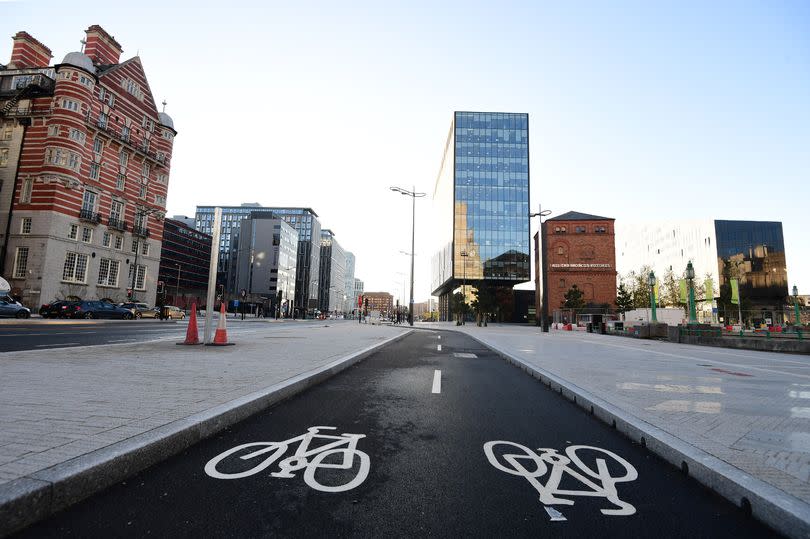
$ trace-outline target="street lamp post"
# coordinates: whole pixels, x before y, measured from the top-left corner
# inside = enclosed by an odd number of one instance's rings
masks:
[[[539,257],[541,261],[540,267],[541,277],[541,308],[540,319],[542,332],[549,332],[548,315],[548,297],[547,264],[545,259],[546,253],[546,236],[544,232],[542,218],[551,214],[551,210],[542,210],[541,205],[538,212],[529,214],[529,218],[538,217],[540,221],[538,231],[540,238],[540,248],[541,252]]]
[[[144,225],[140,220],[150,215],[163,213],[163,210],[156,208],[148,208],[142,207],[136,209],[134,222],[133,225],[133,242],[135,242],[135,237],[136,235],[145,237],[146,230]],[[132,296],[131,301],[135,301],[136,281],[138,270],[138,261],[139,253],[142,249],[141,240],[138,240],[135,252],[134,262],[132,266],[132,275],[131,284]]]
[[[460,252],[460,256],[464,258],[463,267],[463,277],[462,294],[464,298],[464,302],[466,306],[467,301],[466,284],[466,261],[469,256],[474,256],[476,252],[463,250]],[[462,314],[462,325],[467,321],[464,318],[464,314]]]
[[[691,324],[696,324],[697,322],[695,301],[694,284],[695,272],[691,261],[689,261],[686,270],[686,276],[688,283],[689,318],[688,323]]]
[[[651,315],[651,323],[657,323],[656,303],[655,292],[656,277],[653,271],[650,271],[648,278],[648,283],[650,287],[650,293]]]
[[[413,290],[414,282],[414,260],[415,238],[415,199],[418,197],[424,197],[426,193],[419,193],[415,191],[415,186],[413,191],[409,191],[398,187],[393,186],[389,189],[404,195],[412,197],[412,233],[411,256],[411,268],[410,291],[409,308],[408,321],[410,326],[413,326],[413,318],[414,296]]]
[[[794,307],[795,311],[796,325],[801,325],[801,320],[799,303],[798,298],[798,289],[795,284],[792,289],[792,293],[794,300]]]
[[[175,264],[175,265],[177,269],[176,290],[175,299],[175,305],[176,303],[179,307],[179,300],[178,302],[179,294],[179,289],[180,277],[181,265],[179,264]]]

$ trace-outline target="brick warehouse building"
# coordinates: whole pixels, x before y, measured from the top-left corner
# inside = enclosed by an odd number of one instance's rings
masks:
[[[559,310],[564,302],[566,293],[574,284],[583,291],[586,304],[597,305],[608,304],[610,308],[615,308],[616,290],[615,242],[614,219],[571,211],[548,219],[541,225],[546,245],[535,251],[544,253],[545,268],[547,277],[548,310],[550,315]],[[537,313],[541,312],[541,294],[537,294]],[[542,275],[536,258],[536,275]]]
[[[50,66],[51,50],[24,31],[15,34],[10,64],[0,67],[0,273],[10,281],[13,292],[28,306],[72,296],[84,299],[107,298],[121,302],[135,279],[134,299],[154,303],[173,139],[176,134],[171,118],[164,112],[158,112],[140,60],[137,56],[120,63],[121,45],[97,24],[87,28],[84,52],[70,52],[59,65]]]

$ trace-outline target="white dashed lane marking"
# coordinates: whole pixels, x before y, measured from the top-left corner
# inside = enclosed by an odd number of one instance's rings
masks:
[[[441,393],[441,370],[435,370],[434,373],[432,392],[433,394],[437,394]]]

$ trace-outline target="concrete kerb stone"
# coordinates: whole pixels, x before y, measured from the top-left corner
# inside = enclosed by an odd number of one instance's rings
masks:
[[[504,359],[532,376],[589,412],[633,441],[641,444],[653,453],[728,500],[778,532],[793,538],[810,538],[810,505],[759,479],[752,476],[673,435],[640,419],[581,388],[539,367],[534,366],[469,333],[448,328],[438,331],[456,331],[469,336]]]
[[[329,378],[364,359],[380,349],[410,334],[412,329],[317,368],[300,374],[274,385],[207,410],[173,422],[32,474],[26,477],[0,485],[0,537],[4,537],[51,515],[168,458],[238,422],[279,402],[289,398]]]

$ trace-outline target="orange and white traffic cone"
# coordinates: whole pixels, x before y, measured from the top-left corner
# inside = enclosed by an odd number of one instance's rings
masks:
[[[182,345],[195,345],[200,344],[198,333],[197,320],[196,314],[197,310],[196,303],[192,303],[190,320],[188,325],[186,337],[184,342],[175,344]]]
[[[218,324],[214,337],[213,342],[209,343],[210,345],[219,346],[224,346],[236,344],[228,342],[227,338],[226,327],[226,318],[225,303],[222,301],[221,306],[220,316]]]

